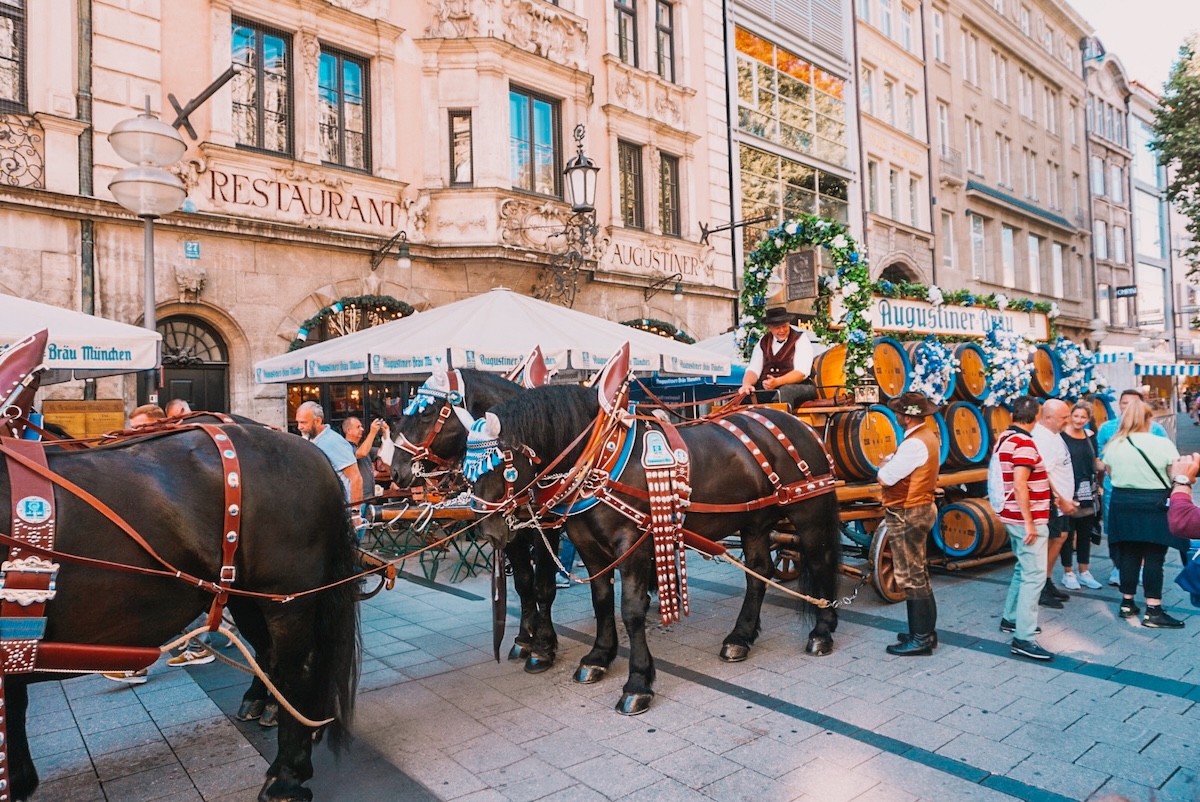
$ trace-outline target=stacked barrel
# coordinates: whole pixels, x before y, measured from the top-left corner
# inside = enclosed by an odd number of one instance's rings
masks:
[[[926,419],[925,425],[936,432],[940,445],[939,461],[946,471],[984,468],[999,434],[1011,425],[1011,411],[1004,405],[985,405],[991,392],[986,354],[977,342],[962,342],[951,347],[960,367],[945,389],[947,400],[939,413]],[[894,453],[903,434],[894,414],[883,403],[831,413],[825,425],[824,437],[840,478],[850,482],[871,482],[887,457]],[[985,498],[968,498],[942,505],[932,534],[935,545],[950,558],[966,560],[985,557],[1007,548],[1007,535]],[[920,361],[923,341],[902,342],[889,336],[875,339],[871,371],[882,401],[894,399],[910,388],[914,365]],[[846,347],[838,344],[815,359],[812,375],[820,397],[837,402],[846,400]],[[1032,364],[1028,393],[1040,399],[1056,397],[1064,374],[1058,356],[1051,345],[1037,345],[1028,359]],[[1092,399],[1096,427],[1113,416],[1110,400],[1097,396]]]

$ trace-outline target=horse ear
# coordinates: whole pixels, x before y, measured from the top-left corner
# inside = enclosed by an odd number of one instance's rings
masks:
[[[426,383],[431,389],[442,390],[449,390],[449,380],[445,365],[438,364],[433,367],[431,375]]]
[[[484,430],[487,435],[492,438],[499,438],[501,431],[501,423],[498,417],[493,412],[486,412],[484,417],[485,423]]]

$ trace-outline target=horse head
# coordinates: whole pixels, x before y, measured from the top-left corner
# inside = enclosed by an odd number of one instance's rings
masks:
[[[501,419],[493,412],[489,411],[472,425],[467,435],[466,452],[463,462],[463,476],[472,486],[472,504],[476,511],[487,516],[480,523],[481,530],[498,547],[503,548],[511,537],[520,507],[531,500],[540,460],[535,450],[528,445],[505,438]]]

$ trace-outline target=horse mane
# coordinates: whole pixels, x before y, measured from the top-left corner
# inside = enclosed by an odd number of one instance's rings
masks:
[[[475,369],[459,369],[465,384],[465,405],[474,417],[480,417],[487,408],[510,398],[524,391],[522,387],[499,374]],[[478,404],[485,403],[484,399],[489,396],[497,400],[486,406],[476,408]]]
[[[522,394],[490,409],[501,421],[501,441],[526,445],[533,449],[547,462],[563,452],[579,434],[592,424],[599,412],[596,390],[575,385],[552,385],[527,390]],[[585,445],[580,441],[572,452],[577,453]]]

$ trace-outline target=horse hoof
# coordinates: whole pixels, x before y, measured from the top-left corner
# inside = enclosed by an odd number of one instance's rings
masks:
[[[260,718],[266,705],[266,699],[253,699],[251,700],[243,700],[235,716],[238,721],[250,721]]]
[[[623,715],[630,716],[638,715],[645,712],[650,708],[653,697],[653,693],[624,693],[617,704],[615,709]]]
[[[269,728],[278,726],[278,721],[279,707],[278,703],[273,702],[265,705],[258,721],[260,726],[265,728]]]
[[[554,658],[550,658],[530,653],[526,660],[524,667],[524,672],[532,674],[540,674],[550,669],[554,663]]]
[[[573,679],[576,683],[585,684],[593,684],[600,681],[606,674],[607,668],[603,666],[580,664],[573,675]]]
[[[723,645],[719,655],[721,660],[731,663],[745,661],[748,657],[750,651],[749,647],[743,645],[727,643]]]
[[[806,649],[807,653],[817,656],[825,656],[831,654],[833,650],[833,643],[831,638],[824,638],[810,637],[807,643]]]
[[[508,660],[522,660],[528,658],[531,653],[528,646],[513,642],[514,643],[508,655]]]
[[[311,790],[293,782],[289,783],[268,775],[258,797],[258,802],[311,802],[313,795]]]

